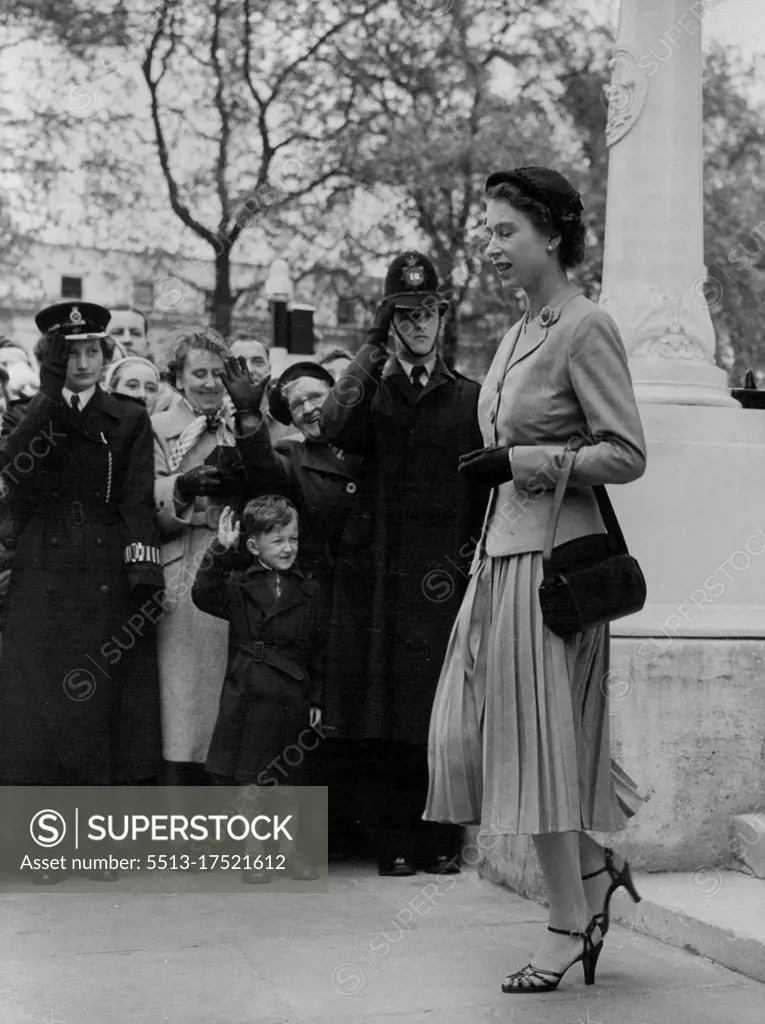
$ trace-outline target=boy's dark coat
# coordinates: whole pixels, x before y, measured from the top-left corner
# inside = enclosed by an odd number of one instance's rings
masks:
[[[270,573],[257,562],[243,571],[240,553],[216,553],[217,544],[212,545],[191,589],[193,602],[203,611],[230,622],[228,662],[219,711],[206,766],[210,772],[244,782],[253,781],[289,744],[298,742],[296,733],[308,728],[310,707],[319,703],[321,692],[321,672],[319,660],[325,638],[323,593],[317,581],[305,578],[298,568],[280,574],[283,590],[277,601],[268,585]]]

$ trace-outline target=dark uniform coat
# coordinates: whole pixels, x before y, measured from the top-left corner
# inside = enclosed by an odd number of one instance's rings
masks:
[[[15,549],[0,663],[0,779],[6,783],[126,784],[156,774],[160,750],[159,697],[153,625],[162,613],[161,599],[146,599],[163,586],[153,502],[153,440],[148,415],[137,403],[122,403],[97,388],[82,413],[73,413],[62,399],[53,402],[40,392],[29,404],[25,417],[4,440],[0,460],[11,503]]]
[[[479,534],[489,492],[471,490],[456,470],[460,455],[483,446],[477,420],[478,384],[448,369],[440,358],[425,388],[417,392],[397,361],[386,367],[373,346],[364,345],[325,402],[322,419],[325,436],[347,452],[366,457],[366,467],[359,481],[361,515],[336,571],[331,642],[327,654],[324,719],[342,735],[420,745],[427,743],[429,716],[447,641],[466,586],[472,553]]]
[[[197,573],[191,596],[198,609],[229,622],[228,661],[218,715],[206,763],[207,771],[245,783],[274,784],[266,778],[270,771],[275,781],[295,782],[289,776],[289,765],[277,763],[287,746],[299,743],[301,731],[309,728],[309,708],[319,700],[320,680],[314,667],[324,641],[322,592],[318,581],[305,578],[298,568],[276,574],[250,558],[250,566],[242,571],[240,553],[217,553],[215,544]],[[280,596],[275,595],[275,578],[279,576]]]
[[[348,517],[356,513],[358,506],[356,478],[361,466],[361,459],[347,456],[342,450],[326,441],[300,437],[281,441],[272,447],[267,424],[263,421],[257,431],[237,437],[237,445],[245,467],[251,497],[269,493],[280,494],[290,499],[297,507],[300,518],[300,563],[304,571],[318,578],[329,594],[335,564],[342,543]]]

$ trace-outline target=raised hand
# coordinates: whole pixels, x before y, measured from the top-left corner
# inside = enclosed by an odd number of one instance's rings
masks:
[[[393,317],[394,311],[394,307],[392,303],[387,300],[383,300],[377,308],[374,321],[366,336],[365,341],[368,344],[374,345],[382,350],[387,350],[389,332]]]
[[[54,334],[49,337],[45,353],[40,365],[40,391],[53,400],[59,397],[66,382],[70,345],[63,334]]]
[[[234,513],[230,506],[226,506],[220,517],[218,527],[218,541],[221,546],[228,550],[236,547],[239,543],[240,531],[240,524],[234,521]]]
[[[221,379],[227,391],[233,402],[236,412],[260,415],[261,406],[269,381],[268,376],[256,384],[243,357],[227,357],[224,361]]]

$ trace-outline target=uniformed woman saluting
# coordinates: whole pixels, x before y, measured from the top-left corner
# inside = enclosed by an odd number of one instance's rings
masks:
[[[120,402],[97,385],[112,348],[105,332],[110,312],[95,304],[66,302],[44,309],[35,320],[45,339],[40,388],[23,419],[3,442],[0,473],[12,508],[16,545],[0,667],[0,781],[6,784],[135,784],[157,774],[160,751],[159,701],[153,624],[161,614],[163,578],[156,531],[153,492],[153,437],[146,410],[136,403]]]

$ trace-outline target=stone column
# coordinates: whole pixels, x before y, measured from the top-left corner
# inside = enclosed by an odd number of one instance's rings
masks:
[[[702,76],[701,21],[704,11],[717,9],[725,0],[622,0],[618,36],[612,63],[612,82],[608,92],[607,142],[610,147],[602,303],[619,325],[628,354],[637,396],[640,402],[698,405],[734,406],[725,371],[715,364],[715,336],[705,296],[706,274],[703,251],[702,130]]]

